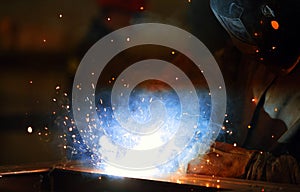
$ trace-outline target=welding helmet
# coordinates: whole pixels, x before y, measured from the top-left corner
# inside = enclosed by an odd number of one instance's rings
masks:
[[[265,64],[275,71],[285,74],[291,71],[299,62],[300,50],[299,48],[300,38],[298,34],[298,28],[300,16],[300,1],[294,0],[214,0],[210,0],[210,6],[217,19],[228,32],[237,48],[246,53],[251,54],[260,62]]]

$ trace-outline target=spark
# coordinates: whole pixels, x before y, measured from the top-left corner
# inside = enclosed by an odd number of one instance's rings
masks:
[[[279,28],[279,24],[276,20],[272,20],[271,23],[271,25],[274,30],[278,30]]]
[[[32,127],[29,126],[27,129],[28,134],[29,133],[32,133],[33,131]]]

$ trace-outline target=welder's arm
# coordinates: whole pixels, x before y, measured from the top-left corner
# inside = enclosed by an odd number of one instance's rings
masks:
[[[189,163],[187,173],[192,174],[213,175],[223,177],[241,178],[253,180],[258,180],[274,182],[291,183],[300,183],[300,178],[299,167],[297,161],[291,156],[287,155],[283,155],[279,157],[275,157],[269,153],[263,153],[256,151],[248,150],[225,143],[216,142],[211,148],[210,152],[203,156],[193,160]]]

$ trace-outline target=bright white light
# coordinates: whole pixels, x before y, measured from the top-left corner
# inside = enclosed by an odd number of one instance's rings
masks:
[[[97,169],[108,171],[112,175],[115,171],[119,175],[134,176],[152,175],[159,176],[175,172],[198,154],[205,153],[217,136],[223,122],[226,106],[226,97],[225,84],[220,70],[212,55],[202,42],[188,32],[173,26],[155,23],[148,23],[125,27],[106,36],[94,45],[87,53],[78,67],[74,81],[72,95],[72,101],[74,117],[80,133],[85,143],[93,153],[93,157],[97,156],[101,159],[95,163]],[[108,62],[121,52],[133,46],[151,44],[169,47],[184,54],[192,60],[199,69],[205,71],[204,76],[207,81],[210,93],[198,95],[190,79],[177,67],[164,61],[151,59],[138,62],[140,70],[132,70],[131,66],[122,72],[114,82],[113,88],[108,95],[101,96],[101,104],[90,103],[85,100],[88,96],[91,102],[100,101],[94,97],[97,93],[91,85],[96,85],[102,71]],[[130,100],[132,91],[138,84],[149,79],[162,81],[171,87],[175,93],[155,96],[150,93],[141,93],[140,98]],[[168,75],[164,75],[162,69],[170,69]],[[91,122],[85,119],[86,114],[90,114]],[[90,76],[91,70],[96,75]]]
[[[27,130],[28,133],[32,133],[33,131],[32,127],[28,127]]]

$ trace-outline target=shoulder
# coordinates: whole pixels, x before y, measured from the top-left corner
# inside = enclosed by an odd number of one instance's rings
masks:
[[[264,107],[266,112],[273,118],[282,120],[285,124],[288,130],[282,136],[278,141],[281,142],[286,142],[292,137],[295,132],[299,131],[300,127],[300,88],[299,90],[300,84],[300,66],[297,66],[291,73],[285,76],[278,78],[275,82],[270,88],[266,95],[266,99]]]

